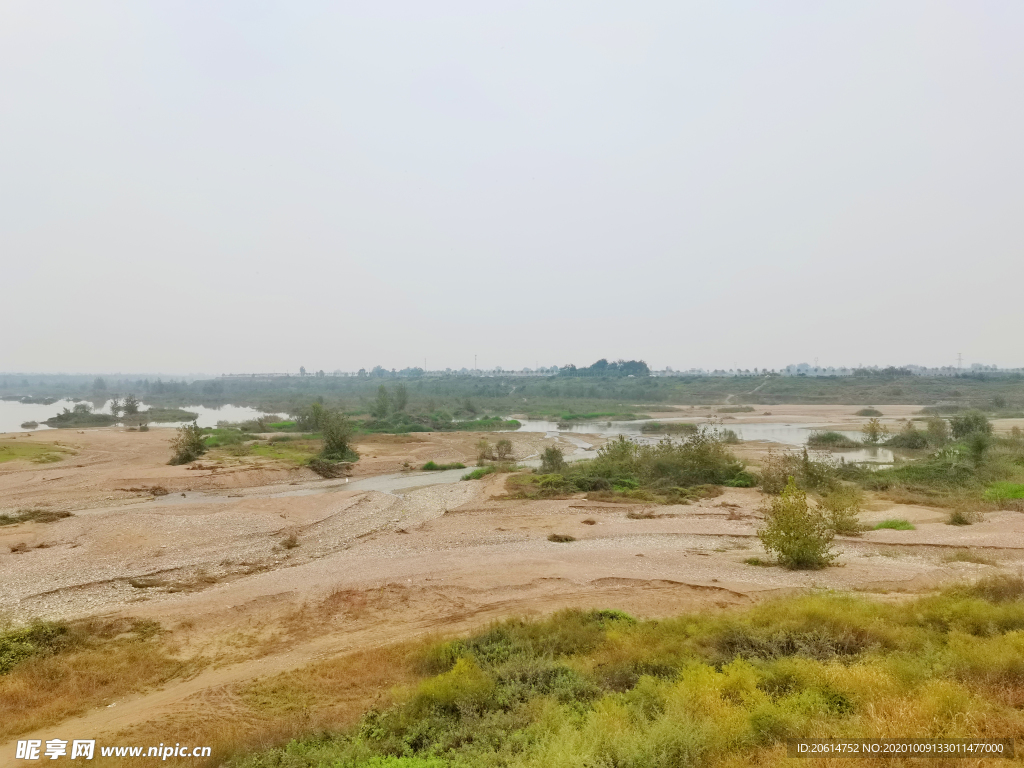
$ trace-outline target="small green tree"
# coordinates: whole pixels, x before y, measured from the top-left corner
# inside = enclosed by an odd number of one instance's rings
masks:
[[[757,534],[767,552],[774,553],[780,564],[791,569],[817,569],[829,565],[836,557],[831,548],[834,532],[825,510],[808,507],[806,494],[797,487],[794,477],[790,477],[781,495],[770,499],[768,505],[764,510],[765,524]]]
[[[392,404],[391,399],[384,384],[381,384],[378,389],[376,397],[371,409],[371,415],[376,419],[380,420],[387,419],[391,411]]]
[[[321,431],[323,435],[324,444],[320,455],[324,460],[338,462],[348,462],[356,460],[358,457],[350,446],[350,442],[353,429],[351,422],[345,414],[337,411],[327,411],[321,421]]]
[[[306,430],[317,432],[321,431],[323,422],[326,412],[322,404],[318,402],[314,402],[307,408],[301,412],[297,421],[300,428]]]
[[[495,454],[498,461],[508,461],[511,457],[513,453],[513,447],[512,442],[508,439],[504,438],[497,441],[495,447]]]
[[[111,400],[110,407],[112,416],[116,419],[121,411],[122,407],[121,403],[118,397],[114,396]]]
[[[78,414],[89,414],[93,408],[89,404],[84,402],[81,402],[74,405],[73,409],[73,413]]]
[[[484,465],[486,461],[494,459],[494,453],[493,448],[486,438],[481,438],[477,444],[477,450],[478,452],[477,461],[479,465]]]
[[[864,442],[871,445],[877,445],[884,436],[888,434],[887,428],[883,425],[877,417],[870,419],[862,428],[862,432],[864,436]]]
[[[125,416],[129,416],[136,415],[139,411],[139,400],[132,394],[130,394],[125,397],[123,408]]]
[[[970,434],[967,438],[967,446],[972,459],[976,466],[981,465],[986,452],[991,444],[991,436],[987,433],[978,431]]]
[[[947,444],[950,438],[950,431],[948,422],[944,419],[939,417],[932,417],[927,420],[926,434],[929,445],[933,447],[941,447]]]
[[[405,383],[399,383],[394,388],[391,398],[392,409],[396,412],[403,412],[407,406],[408,402],[408,391]]]
[[[973,410],[960,415],[952,417],[950,421],[951,430],[954,438],[957,440],[962,440],[974,434],[990,435],[992,431],[992,427],[987,417],[981,411]]]
[[[178,428],[177,433],[171,444],[172,452],[172,457],[168,464],[177,465],[188,463],[197,459],[207,451],[202,431],[195,422]]]
[[[555,446],[550,446],[543,451],[541,459],[541,472],[544,474],[553,474],[562,472],[565,466],[564,455],[561,449]]]

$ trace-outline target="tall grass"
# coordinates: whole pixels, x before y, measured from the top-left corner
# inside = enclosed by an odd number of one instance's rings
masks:
[[[957,738],[1017,735],[1024,729],[1024,714],[1010,693],[1024,682],[1024,580],[1002,577],[898,605],[827,594],[777,600],[734,615],[691,614],[674,619],[641,622],[615,611],[564,611],[544,621],[505,621],[466,639],[433,645],[414,659],[422,680],[395,689],[391,701],[366,713],[356,728],[311,734],[277,748],[236,757],[229,763],[237,768],[318,766],[471,767],[623,766],[653,768],[697,766],[786,765],[786,738],[887,737]]]

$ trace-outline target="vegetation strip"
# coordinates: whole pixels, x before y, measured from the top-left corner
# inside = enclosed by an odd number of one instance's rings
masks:
[[[688,766],[787,765],[785,740],[812,732],[818,738],[889,736],[893,721],[917,737],[960,738],[1022,732],[1024,713],[1003,694],[1024,676],[1024,581],[1018,577],[995,577],[896,606],[844,595],[822,594],[773,601],[736,614],[694,614],[666,620],[638,621],[618,611],[564,611],[542,621],[510,620],[468,638],[433,645],[409,660],[422,679],[394,690],[390,702],[368,711],[354,728],[299,736],[282,746],[229,759],[234,768],[341,766],[345,768],[453,768],[606,765],[684,768]]]

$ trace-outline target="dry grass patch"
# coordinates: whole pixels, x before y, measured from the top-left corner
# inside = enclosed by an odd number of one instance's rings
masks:
[[[141,691],[175,678],[189,675],[200,667],[198,661],[178,658],[174,647],[166,642],[164,634],[155,623],[126,619],[92,620],[70,624],[47,623],[20,630],[8,630],[0,636],[0,656],[10,659],[5,675],[0,667],[0,739],[9,738],[65,719],[129,694]]]
[[[168,732],[173,732],[175,741],[213,746],[212,757],[202,766],[218,766],[235,756],[269,748],[309,733],[351,727],[369,708],[392,705],[391,692],[397,686],[412,684],[417,679],[416,662],[429,641],[393,645],[341,656],[267,678],[232,686],[219,692],[213,703],[205,693],[202,701],[170,721],[157,719],[134,728],[122,738],[127,743],[158,743],[166,740]],[[198,765],[194,759],[175,761],[172,757],[165,765]]]
[[[951,563],[955,562],[972,563],[993,566],[998,565],[998,562],[993,558],[984,555],[974,550],[960,550],[955,552],[948,554],[943,558],[944,562]]]

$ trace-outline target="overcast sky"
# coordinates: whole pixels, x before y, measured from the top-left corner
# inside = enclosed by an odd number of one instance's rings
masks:
[[[556,2],[48,2],[5,0],[0,6],[0,370],[234,372],[427,366],[520,368],[618,357],[646,359],[653,367],[775,367],[802,361],[833,365],[969,362],[1024,366],[1024,4],[1020,2]]]

